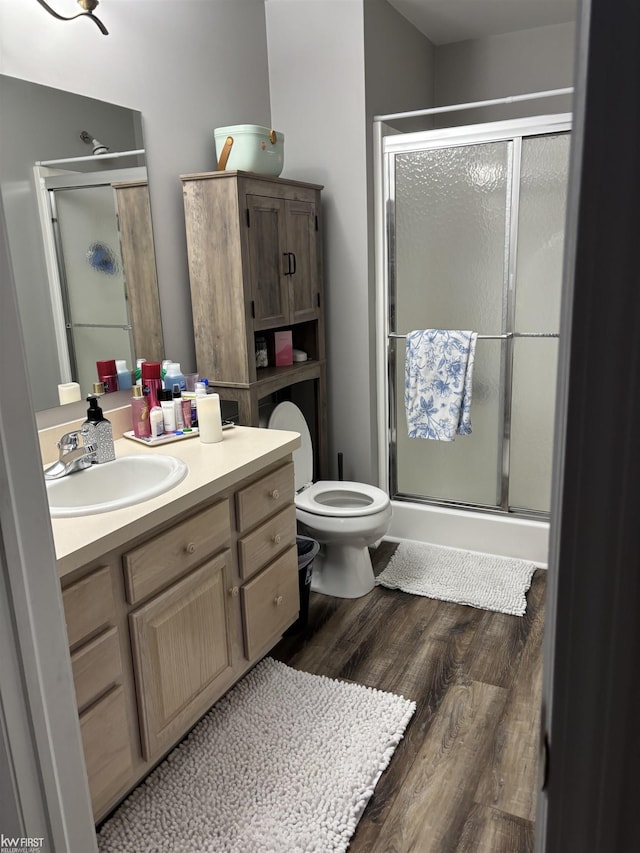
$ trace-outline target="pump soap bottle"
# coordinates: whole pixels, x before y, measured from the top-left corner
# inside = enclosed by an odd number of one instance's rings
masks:
[[[88,429],[90,442],[96,447],[95,460],[98,464],[115,460],[115,450],[111,424],[109,420],[105,418],[96,397],[91,395],[86,398],[89,403],[89,407],[87,411],[87,419],[84,425]]]

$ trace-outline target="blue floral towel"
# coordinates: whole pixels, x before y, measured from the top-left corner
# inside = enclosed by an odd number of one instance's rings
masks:
[[[406,352],[405,405],[409,437],[453,441],[456,434],[467,435],[472,432],[470,416],[472,389],[472,379],[477,333],[469,331],[429,329],[414,331],[406,335]]]

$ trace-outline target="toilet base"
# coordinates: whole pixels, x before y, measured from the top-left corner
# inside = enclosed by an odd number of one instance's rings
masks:
[[[325,544],[314,559],[311,586],[312,591],[331,596],[350,599],[359,598],[371,592],[375,585],[374,574],[368,547],[336,544]]]

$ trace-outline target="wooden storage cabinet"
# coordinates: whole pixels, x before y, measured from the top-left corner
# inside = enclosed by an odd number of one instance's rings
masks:
[[[327,476],[326,432],[326,377],[322,259],[321,185],[268,177],[237,171],[182,175],[186,233],[197,368],[223,400],[236,401],[240,425],[259,426],[259,401],[280,390],[304,381],[313,381],[318,478]],[[294,347],[306,351],[309,359],[289,366],[256,368],[255,335],[290,328]]]

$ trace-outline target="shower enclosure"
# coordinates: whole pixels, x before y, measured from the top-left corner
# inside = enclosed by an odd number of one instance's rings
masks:
[[[570,132],[570,115],[553,116],[380,137],[381,189],[378,194],[382,268],[378,295],[380,347],[385,359],[379,358],[380,391],[385,411],[383,459],[392,499],[541,519],[549,512],[558,334]],[[421,328],[465,329],[478,332],[471,410],[473,432],[450,443],[408,438],[404,408],[405,335]]]

